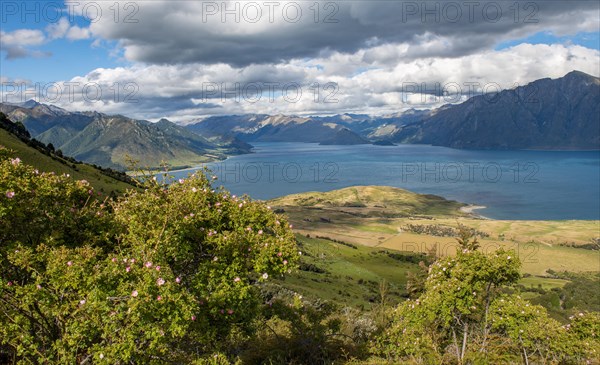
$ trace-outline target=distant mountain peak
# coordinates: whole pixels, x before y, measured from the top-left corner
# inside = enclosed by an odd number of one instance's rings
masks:
[[[22,107],[30,109],[35,107],[37,106],[44,105],[38,102],[33,99],[31,99],[27,101],[18,105]]]
[[[562,79],[568,82],[578,82],[588,84],[600,84],[600,78],[588,74],[580,71],[574,70],[565,75]]]
[[[174,123],[169,120],[165,118],[161,118],[158,122],[155,123],[158,125],[173,125],[176,123]]]

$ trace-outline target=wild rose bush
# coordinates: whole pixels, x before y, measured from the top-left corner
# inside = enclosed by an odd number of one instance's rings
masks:
[[[232,332],[252,331],[251,322],[258,312],[259,302],[256,284],[284,274],[295,268],[298,257],[294,236],[286,220],[261,203],[233,196],[224,190],[214,190],[203,172],[168,186],[149,179],[137,190],[133,189],[115,201],[98,201],[97,195],[87,183],[62,176],[37,172],[3,150],[0,154],[0,343],[24,363],[140,363],[191,362],[219,351],[220,342]]]

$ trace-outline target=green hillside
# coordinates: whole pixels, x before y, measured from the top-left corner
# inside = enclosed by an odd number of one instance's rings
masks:
[[[445,216],[465,216],[459,211],[465,204],[449,200],[433,195],[419,194],[398,188],[385,186],[355,186],[327,192],[310,192],[298,194],[294,194],[271,200],[270,203],[275,206],[290,207],[309,207],[324,210],[331,210],[353,214],[358,214],[365,217],[393,217],[430,215]]]
[[[40,171],[49,172],[54,172],[58,174],[68,174],[78,180],[86,180],[97,190],[108,194],[122,192],[133,187],[132,185],[114,178],[90,165],[82,163],[74,163],[55,155],[48,155],[33,147],[28,145],[14,134],[1,127],[6,125],[5,123],[12,123],[2,114],[0,114],[3,123],[0,123],[0,145],[16,152],[14,157],[18,157],[25,163],[35,167]]]
[[[372,248],[360,245],[355,245],[325,239],[313,238],[297,235],[298,244],[302,254],[300,269],[285,277],[280,283],[284,287],[314,299],[319,298],[331,301],[343,306],[367,309],[380,302],[380,285],[387,285],[387,300],[393,304],[403,301],[407,296],[406,284],[409,272],[418,271],[418,262],[428,260],[424,254],[412,253],[401,253],[397,251]]]

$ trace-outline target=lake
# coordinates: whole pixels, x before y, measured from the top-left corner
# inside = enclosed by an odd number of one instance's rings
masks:
[[[420,193],[435,194],[449,199],[487,207],[476,212],[484,216],[496,219],[549,220],[581,219],[600,220],[600,151],[483,151],[461,150],[423,145],[376,146],[370,145],[344,146],[323,146],[307,143],[253,143],[255,153],[232,157],[225,161],[206,164],[218,178],[218,182],[237,195],[247,194],[256,199],[268,199],[288,194],[312,191],[325,191],[359,185],[385,185],[397,187]],[[184,177],[195,169],[172,172],[176,178]]]

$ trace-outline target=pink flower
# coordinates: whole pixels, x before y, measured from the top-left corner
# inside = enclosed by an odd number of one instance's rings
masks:
[[[156,299],[157,301],[161,301],[162,300],[162,296],[158,295]]]
[[[283,262],[284,265],[287,265],[288,263],[287,259],[286,261],[285,259]]]
[[[152,267],[152,262],[149,262],[149,261],[145,263],[145,267],[150,268]]]
[[[196,316],[194,315],[192,315],[191,318],[192,321],[195,321],[196,320]]]
[[[277,256],[280,257],[282,256],[282,252],[278,252]]]
[[[241,208],[243,207],[243,203],[239,203],[238,207]]]
[[[161,267],[160,266],[156,266],[156,271],[160,271]]]
[[[131,295],[132,297],[136,297],[138,296],[138,292],[139,291],[136,290],[132,291]]]
[[[290,223],[289,228],[292,229],[293,227],[292,223],[291,225]]]
[[[118,262],[117,261],[117,258],[113,257],[111,261],[114,263]]]
[[[80,300],[79,304],[80,302],[80,305],[83,305],[87,302],[85,301],[87,300],[84,299]]]
[[[158,278],[157,281],[157,285],[160,286],[164,285],[165,284],[165,280],[161,278]]]
[[[7,281],[7,286],[12,286],[13,284],[10,280],[8,283]]]
[[[239,282],[242,280],[238,277],[237,276],[234,280],[234,282]]]
[[[130,263],[133,264],[134,264],[136,260],[134,259],[130,259]]]
[[[72,266],[72,261],[68,261],[67,264],[67,266]]]
[[[185,182],[184,179],[180,179],[177,181],[181,184],[183,184]]]
[[[6,191],[6,196],[8,199],[12,199],[15,195],[16,194],[12,191],[8,191],[7,193]]]
[[[180,283],[181,282],[181,278],[179,277],[178,276],[175,280],[176,283]]]
[[[263,233],[262,229],[261,231],[260,229],[258,232],[259,235],[262,235]]]
[[[227,312],[230,316],[231,315],[235,312],[231,309],[228,309]]]
[[[37,283],[36,288],[39,290],[43,289],[42,288],[42,286],[38,284]]]
[[[19,165],[21,161],[20,158],[16,157],[18,158],[12,159],[11,158],[11,163],[16,166],[17,165]]]
[[[130,272],[131,269],[128,265],[126,268],[126,272]]]

